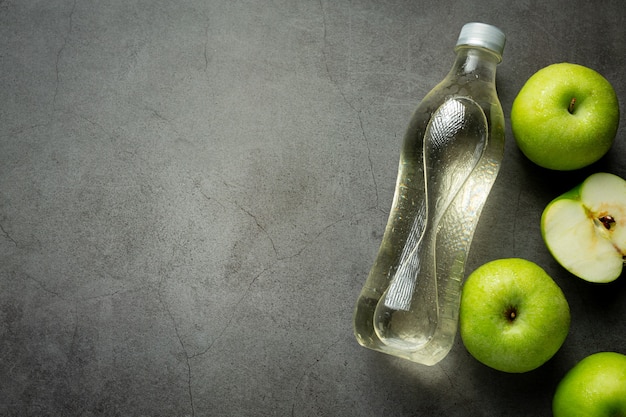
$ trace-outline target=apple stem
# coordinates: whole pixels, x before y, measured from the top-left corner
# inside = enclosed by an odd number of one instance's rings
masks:
[[[568,108],[568,112],[571,114],[575,113],[574,112],[575,102],[576,104],[576,99],[577,98],[573,97],[570,102]]]
[[[505,316],[508,321],[512,323],[516,319],[517,315],[517,310],[515,307],[511,306],[505,311]]]

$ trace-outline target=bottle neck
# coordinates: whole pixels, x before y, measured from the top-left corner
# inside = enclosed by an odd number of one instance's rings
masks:
[[[501,60],[501,56],[495,52],[487,49],[469,46],[460,46],[455,49],[457,56],[454,64],[448,76],[460,79],[466,79],[467,82],[478,80],[495,84],[496,78],[496,68]]]

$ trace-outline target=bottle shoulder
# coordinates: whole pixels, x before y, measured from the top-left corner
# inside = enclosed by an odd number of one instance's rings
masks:
[[[503,118],[503,110],[496,91],[495,86],[491,87],[483,85],[465,84],[459,84],[443,82],[428,93],[418,105],[414,111],[413,118],[428,121],[433,113],[441,106],[448,101],[457,98],[468,99],[478,104],[482,109],[489,120],[493,118]]]
[[[474,77],[465,76],[463,77],[447,77],[432,89],[424,98],[423,102],[434,104],[438,103],[440,104],[452,97],[467,97],[472,99],[477,102],[485,102],[491,105],[500,105],[496,89],[495,83]]]

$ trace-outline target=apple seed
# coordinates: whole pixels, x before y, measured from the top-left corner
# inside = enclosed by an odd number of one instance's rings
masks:
[[[574,97],[573,97],[570,102],[568,108],[568,112],[571,114],[575,113],[574,112],[574,107],[576,102],[576,98]]]
[[[611,228],[616,222],[614,218],[610,215],[605,215],[607,216],[603,216],[598,219],[603,225],[607,230],[611,230]]]

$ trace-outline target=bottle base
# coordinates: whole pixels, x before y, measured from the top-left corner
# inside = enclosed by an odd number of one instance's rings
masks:
[[[357,338],[357,340],[362,347],[382,353],[400,358],[423,365],[430,366],[435,365],[441,361],[447,356],[451,349],[451,347],[438,346],[428,345],[422,349],[413,351],[399,349],[396,347],[388,345],[376,345],[366,344]]]

